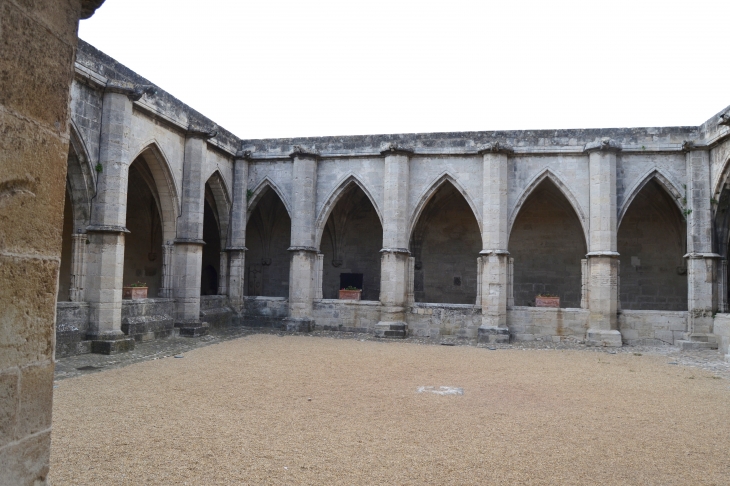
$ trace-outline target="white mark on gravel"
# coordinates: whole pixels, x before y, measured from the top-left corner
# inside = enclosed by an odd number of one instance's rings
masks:
[[[421,386],[417,388],[417,393],[432,393],[440,395],[463,395],[464,393],[463,388],[452,387],[444,386],[437,387],[433,386]]]

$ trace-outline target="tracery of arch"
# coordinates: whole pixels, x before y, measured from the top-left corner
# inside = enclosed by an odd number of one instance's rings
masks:
[[[686,222],[677,205],[676,197],[668,192],[664,182],[655,174],[651,174],[634,192],[634,196],[623,213],[619,225],[617,237],[618,251],[620,255],[620,277],[619,294],[621,309],[687,311],[687,283],[685,255],[686,251]]]
[[[254,190],[254,196],[249,201],[249,214],[246,231],[246,244],[248,249],[246,253],[245,294],[251,296],[288,297],[289,291],[289,278],[290,256],[288,250],[291,239],[291,221],[289,212],[276,191],[268,182]]]
[[[409,248],[414,261],[414,298],[416,302],[467,304],[475,304],[477,288],[477,261],[482,245],[481,234],[478,221],[472,208],[464,195],[449,178],[442,178],[427,192],[430,196],[422,205],[410,237]]]
[[[560,307],[579,307],[581,302],[582,260],[587,252],[584,227],[573,205],[551,174],[545,173],[530,186],[530,191],[523,194],[511,224],[508,251],[514,260],[513,279],[514,306],[534,306],[536,295],[547,294],[560,296]]]
[[[348,181],[337,194],[337,198],[332,201],[334,205],[325,223],[321,238],[320,248],[323,258],[322,297],[333,299],[337,298],[339,289],[351,286],[362,289],[361,300],[378,300],[380,291],[380,252],[383,240],[383,232],[380,218],[370,198],[358,184],[353,181]]]

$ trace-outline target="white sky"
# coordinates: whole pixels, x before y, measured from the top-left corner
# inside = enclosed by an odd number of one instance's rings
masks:
[[[699,125],[730,103],[730,0],[497,1],[313,0],[107,0],[92,18],[81,22],[79,36],[242,138],[515,129]]]

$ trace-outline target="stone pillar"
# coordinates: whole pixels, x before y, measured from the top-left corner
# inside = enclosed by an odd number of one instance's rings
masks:
[[[713,324],[713,314],[717,308],[716,292],[714,286],[716,279],[716,265],[721,256],[712,251],[712,220],[711,199],[712,195],[709,151],[695,146],[692,142],[685,142],[683,148],[686,152],[686,172],[687,176],[686,193],[687,207],[685,212],[687,219],[687,252],[688,298],[688,319],[686,340],[678,343],[681,347],[714,347]]]
[[[723,313],[728,312],[728,301],[727,297],[728,293],[728,286],[727,275],[728,263],[727,259],[721,259],[720,264],[718,278],[718,288],[717,292],[718,296],[718,312]]]
[[[174,244],[169,241],[162,246],[162,264],[161,287],[159,293],[159,297],[166,298],[173,298],[173,278],[174,256]]]
[[[314,299],[323,299],[323,291],[322,287],[323,283],[323,276],[324,256],[323,252],[316,255],[316,266],[314,295]]]
[[[312,317],[312,303],[315,293],[315,283],[317,271],[317,257],[318,251],[315,246],[315,212],[318,154],[312,151],[308,151],[296,145],[291,155],[293,162],[291,238],[291,245],[289,249],[291,256],[289,287],[289,315],[284,321],[287,331],[308,332],[314,329],[314,321]]]
[[[175,327],[180,328],[180,336],[196,337],[207,334],[208,328],[207,323],[200,322],[200,297],[201,275],[203,239],[204,187],[205,182],[203,173],[207,152],[207,139],[214,137],[217,133],[199,129],[189,128],[185,143],[183,171],[182,211],[177,223],[177,236],[175,240],[174,265],[174,289],[173,294],[176,300]]]
[[[225,251],[221,251],[220,254],[219,268],[220,272],[218,284],[217,295],[227,295],[228,264],[228,253]]]
[[[88,254],[86,298],[90,305],[90,317],[87,338],[92,340],[91,352],[109,354],[132,349],[135,341],[128,338],[121,331],[121,310],[124,262],[124,246],[126,230],[126,217],[129,159],[129,135],[131,128],[134,88],[129,85],[109,82],[103,98],[99,160],[100,168],[97,180],[97,192],[92,205],[90,224],[87,230],[89,242]]]
[[[229,301],[236,313],[242,314],[244,305],[245,262],[246,242],[246,234],[248,203],[248,167],[250,156],[249,152],[239,151],[236,155],[234,162],[233,181],[233,200],[231,212],[230,237],[227,250],[229,263],[228,282],[228,291]]]
[[[514,258],[510,257],[508,261],[508,286],[507,307],[509,308],[514,307],[514,298],[513,294],[514,284]]]
[[[581,298],[580,309],[588,309],[589,283],[589,276],[588,259],[581,259]]]
[[[74,233],[72,237],[71,266],[69,301],[80,302],[84,301],[84,258],[86,251],[87,234],[83,233]]]
[[[480,304],[482,308],[482,323],[478,331],[478,341],[488,343],[509,343],[509,331],[507,327],[508,277],[509,258],[508,245],[508,156],[513,152],[511,147],[498,143],[489,145],[480,151],[483,157],[483,178],[482,195],[483,199],[482,218],[482,231],[483,249],[480,253],[481,266]]]
[[[380,292],[381,312],[381,319],[375,327],[375,337],[404,338],[408,332],[405,320],[405,310],[407,301],[410,253],[408,249],[408,218],[407,209],[409,186],[409,160],[412,153],[393,144],[380,153],[385,157],[384,176],[383,244],[381,252],[381,288]]]
[[[589,205],[589,252],[586,256],[588,273],[588,306],[590,314],[586,341],[588,345],[620,347],[622,343],[617,320],[618,290],[617,214],[616,189],[616,166],[617,154],[621,149],[620,144],[607,138],[587,144],[584,149],[589,155],[590,194]]]

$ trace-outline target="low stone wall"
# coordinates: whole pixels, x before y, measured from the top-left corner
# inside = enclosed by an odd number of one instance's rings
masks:
[[[208,323],[210,327],[222,328],[231,326],[234,321],[234,312],[229,304],[228,297],[224,295],[209,295],[205,296],[201,296],[200,305],[200,318],[202,322]]]
[[[687,311],[634,310],[621,310],[618,316],[618,323],[623,342],[630,345],[652,345],[665,344],[674,345],[676,341],[682,339],[687,327]]]
[[[381,305],[379,301],[362,301],[331,299],[318,299],[313,302],[313,315],[316,330],[352,332],[371,332],[380,319]]]
[[[234,316],[234,324],[250,327],[271,327],[277,329],[282,328],[282,320],[288,316],[288,299],[283,297],[274,297],[256,296],[254,297],[245,297],[243,315],[239,316]]]
[[[482,318],[480,306],[466,304],[414,303],[406,315],[409,336],[437,338],[444,336],[452,336],[467,339],[476,339]]]
[[[510,339],[516,341],[550,341],[557,342],[568,339],[584,341],[588,324],[589,314],[588,310],[577,308],[556,308],[515,306],[507,310],[507,321],[510,332]]]
[[[58,302],[56,312],[56,347],[55,354],[56,358],[60,358],[74,355],[90,353],[90,341],[85,341],[89,320],[89,304],[85,302]]]
[[[163,298],[151,298],[153,299],[122,300],[122,331],[137,341],[145,341],[172,336],[174,326],[174,300]]]
[[[725,356],[726,361],[730,362],[730,314],[716,314],[714,321],[714,333],[718,341],[718,347],[721,355]]]

